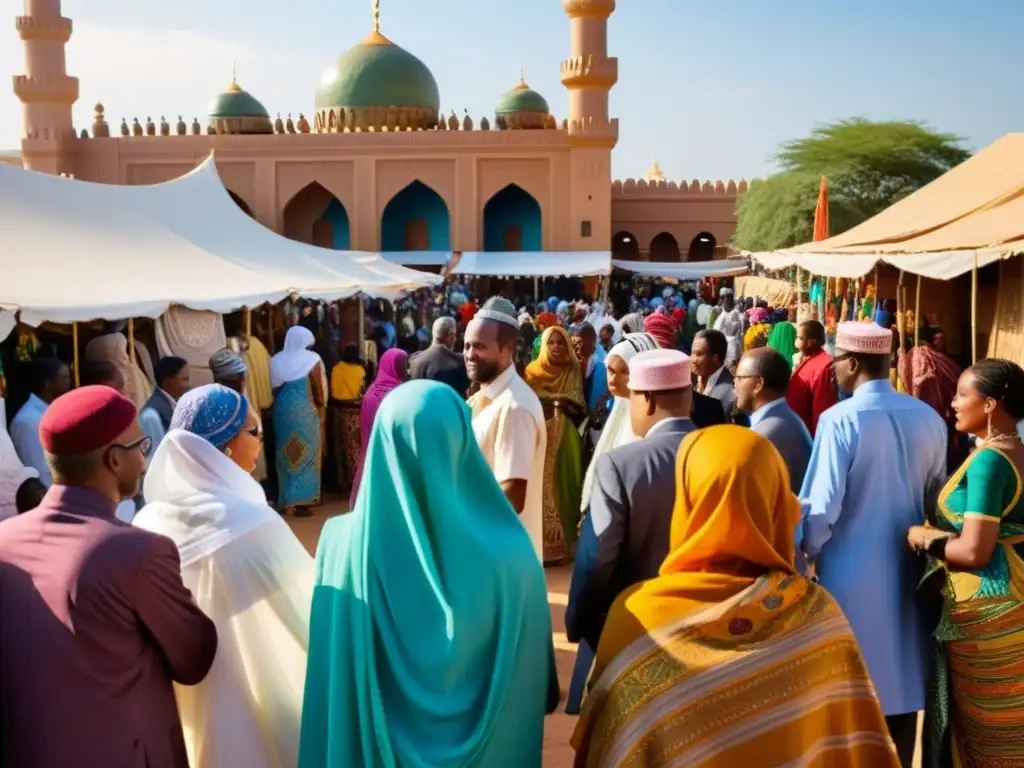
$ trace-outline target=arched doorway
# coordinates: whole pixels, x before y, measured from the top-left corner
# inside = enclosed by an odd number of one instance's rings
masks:
[[[248,204],[238,195],[229,189],[228,188],[227,193],[238,207],[249,216],[253,217],[252,211]]]
[[[631,232],[625,231],[620,231],[613,236],[612,241],[612,251],[614,259],[625,260],[640,260],[639,246],[636,238]]]
[[[655,236],[652,240],[649,247],[649,260],[653,262],[676,262],[680,261],[680,252],[677,241],[674,236],[666,232],[662,232]]]
[[[693,238],[689,246],[687,261],[709,261],[714,259],[716,244],[716,240],[714,236],[707,232],[702,232]]]
[[[515,184],[509,184],[490,198],[485,205],[483,213],[484,227],[484,251],[542,251],[542,215],[540,205],[534,197]]]
[[[384,208],[381,220],[381,251],[450,251],[450,218],[447,206],[439,194],[422,182],[415,180],[396,194]]]
[[[336,250],[348,250],[351,246],[349,217],[343,204],[321,185],[314,181],[298,192],[285,206],[283,218],[285,236],[298,241]]]

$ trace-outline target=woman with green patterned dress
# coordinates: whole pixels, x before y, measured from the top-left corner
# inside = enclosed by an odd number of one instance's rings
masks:
[[[924,738],[925,764],[928,768],[993,768],[1024,764],[1024,499],[1024,444],[1017,434],[1016,423],[1024,417],[1024,370],[1008,360],[986,359],[961,374],[953,403],[958,431],[976,436],[980,445],[951,477],[939,495],[935,517],[928,526],[914,526],[907,534],[911,548],[925,552],[945,576],[943,611],[935,636],[937,642]]]

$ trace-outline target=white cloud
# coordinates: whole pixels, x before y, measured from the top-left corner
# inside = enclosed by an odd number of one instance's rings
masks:
[[[173,124],[180,113],[188,123],[196,116],[204,123],[208,100],[229,85],[233,61],[237,66],[239,84],[257,96],[271,113],[310,111],[318,77],[326,62],[320,56],[280,51],[264,51],[238,41],[217,39],[190,31],[157,32],[141,29],[122,29],[76,22],[72,38],[67,47],[68,73],[80,78],[80,97],[74,108],[75,129],[91,128],[94,103],[104,103],[108,122],[115,134],[122,117],[159,120],[162,114]],[[10,89],[0,93],[0,149],[14,149],[20,145],[22,116],[20,103]],[[0,48],[0,74],[8,78],[24,71],[22,48],[16,37],[11,45],[9,37]]]

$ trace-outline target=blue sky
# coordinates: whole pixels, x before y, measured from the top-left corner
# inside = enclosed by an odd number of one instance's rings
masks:
[[[876,119],[917,119],[961,136],[975,150],[1006,132],[1024,129],[1024,57],[1019,55],[1019,33],[1024,27],[1024,2],[1013,0],[621,0],[610,22],[610,53],[620,58],[620,81],[612,93],[612,114],[621,120],[621,139],[612,166],[616,178],[642,175],[655,155],[669,179],[750,178],[772,172],[771,156],[780,141],[805,135],[815,124],[855,115]],[[371,26],[371,0],[63,0],[63,12],[75,21],[75,34],[68,48],[69,71],[82,78],[82,95],[74,115],[77,127],[91,125],[92,103],[103,100],[114,131],[121,117],[203,117],[208,99],[230,81],[232,61],[237,61],[239,81],[273,112],[310,112],[317,79],[329,62],[367,34]],[[569,55],[569,23],[558,0],[381,0],[382,32],[426,61],[438,80],[444,110],[469,111],[475,120],[490,114],[499,95],[515,84],[523,60],[528,83],[546,96],[559,120],[566,114],[567,95],[558,80],[559,60]],[[20,106],[7,85],[0,93],[0,149],[19,146]],[[11,21],[0,20],[0,73],[22,72],[22,51]]]

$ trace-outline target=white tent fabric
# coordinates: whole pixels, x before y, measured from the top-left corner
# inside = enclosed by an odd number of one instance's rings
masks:
[[[749,265],[745,259],[727,259],[714,261],[696,262],[652,262],[617,260],[612,261],[613,267],[649,277],[671,278],[682,281],[692,281],[708,278],[719,278],[746,275],[749,271]]]
[[[107,185],[36,173],[0,164],[0,268],[4,276],[0,288],[0,308],[20,312],[21,321],[34,326],[46,321],[64,323],[102,318],[159,317],[172,303],[219,313],[281,300],[291,293],[326,300],[344,298],[359,293],[385,297],[439,282],[439,277],[395,265],[375,254],[325,250],[284,238],[253,220],[235,204],[221,183],[212,156],[187,175],[161,184],[141,186]]]
[[[513,277],[603,276],[609,274],[611,269],[611,251],[568,252],[552,251],[533,252],[463,252],[457,264],[451,271],[452,275]]]
[[[379,254],[388,262],[410,267],[421,267],[425,266],[442,267],[446,265],[452,256],[451,251],[389,251]]]
[[[948,280],[971,271],[976,257],[978,269],[1010,255],[1002,249],[976,249],[968,251],[950,251],[880,256],[851,253],[815,253],[786,251],[762,253],[748,253],[747,255],[769,270],[778,270],[797,266],[817,276],[854,279],[869,274],[879,262],[889,264],[905,272],[933,279]]]

